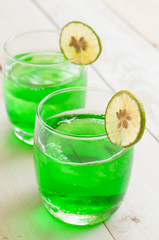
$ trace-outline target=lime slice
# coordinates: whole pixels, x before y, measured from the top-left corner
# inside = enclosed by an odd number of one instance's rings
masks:
[[[60,39],[60,46],[62,51],[64,55],[67,59],[71,59],[73,63],[86,65],[91,63],[95,61],[99,56],[101,51],[101,45],[99,37],[97,35],[91,27],[81,22],[73,21],[64,26],[61,32]]]
[[[113,144],[117,146],[121,144],[122,147],[128,147],[138,142],[141,138],[143,134],[144,133],[146,120],[144,108],[141,102],[131,93],[125,90],[122,90],[117,93],[112,97],[107,106],[105,116],[105,121],[106,131],[108,135],[108,137]]]

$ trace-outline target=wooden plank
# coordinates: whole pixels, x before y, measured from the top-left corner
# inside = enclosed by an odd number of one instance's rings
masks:
[[[140,143],[136,145],[135,149],[133,169],[130,183],[128,191],[125,200],[123,204],[116,214],[108,221],[107,225],[111,232],[113,232],[115,239],[122,240],[135,240],[133,239],[142,240],[148,240],[152,239],[159,240],[159,227],[158,229],[159,209],[158,205],[159,199],[159,194],[157,190],[158,189],[159,181],[158,167],[159,145],[149,134],[150,133],[145,133],[145,137],[143,139]]]
[[[1,19],[0,24],[0,28],[3,29],[3,34],[1,35],[0,42],[0,48],[3,49],[4,44],[7,39],[12,35],[15,35],[22,32],[40,29],[50,29],[57,30],[56,26],[49,21],[39,10],[32,2],[31,0],[29,4],[29,2],[25,0],[17,0],[13,2],[9,0],[6,0],[4,5],[1,1],[0,4],[0,13]],[[5,56],[2,50],[0,53],[0,96],[2,93],[2,74],[1,70],[2,66],[2,62],[4,65]],[[28,18],[25,13],[25,9],[28,9],[29,15],[28,13]],[[89,82],[90,82],[89,86],[93,86],[96,81],[92,84],[90,80]],[[18,13],[17,17],[15,17],[15,12],[19,12]],[[105,85],[101,82],[102,86],[104,87]],[[15,9],[15,11],[12,10]],[[21,21],[18,20],[21,19]],[[20,23],[23,22],[23,24]],[[10,6],[9,8],[7,7]]]
[[[0,132],[6,140],[6,144],[1,146],[1,151],[4,156],[1,163],[2,171],[1,185],[0,189],[3,189],[2,196],[5,211],[3,214],[4,218],[1,217],[0,228],[3,239],[22,239],[26,240],[39,239],[41,240],[46,239],[50,240],[55,239],[113,239],[103,227],[103,225],[91,228],[82,228],[69,226],[57,221],[45,212],[43,207],[39,203],[39,199],[35,184],[32,161],[30,157],[32,151],[28,149],[24,150],[19,141],[9,136],[9,126],[6,121],[7,117],[2,110],[1,127]],[[150,232],[152,233],[151,238],[156,240],[158,235],[157,223],[158,217],[158,213],[156,209],[158,201],[158,196],[156,196],[156,189],[158,185],[158,180],[157,167],[154,168],[158,163],[157,159],[158,155],[158,145],[151,136],[147,133],[141,143],[136,147],[136,161],[137,165],[134,170],[137,171],[137,178],[132,176],[132,179],[127,197],[124,204],[128,204],[126,208],[123,206],[107,225],[115,237],[115,239],[130,240],[134,240],[133,236],[138,236],[140,240],[142,236],[147,240],[148,235],[150,240]],[[24,171],[26,165],[27,172],[31,173],[31,177],[26,174],[22,174]],[[98,80],[99,77],[93,74],[92,73],[92,79]],[[13,155],[20,150],[21,149],[20,157]],[[102,84],[95,81],[90,84],[96,84],[100,87]],[[23,178],[24,182],[20,186],[19,179]],[[136,223],[139,218],[138,227],[132,224]],[[149,152],[152,145],[153,147],[153,152]],[[16,166],[10,163],[16,161]],[[0,105],[0,110],[5,108],[3,104],[3,108]],[[140,213],[140,208],[145,210]],[[22,151],[26,152],[25,156],[23,155]],[[153,206],[151,208],[151,202],[154,202]],[[129,191],[133,195],[128,195]],[[60,14],[59,10],[55,13]],[[11,201],[7,203],[6,199]],[[55,1],[53,6],[56,7]],[[130,216],[130,208],[132,216]],[[150,157],[153,160],[149,161]],[[150,189],[150,184],[153,186]],[[17,170],[20,169],[21,173]],[[155,216],[154,221],[152,218]],[[124,217],[127,219],[125,222]],[[25,8],[25,14],[27,12]],[[143,187],[143,193],[141,192]],[[146,198],[146,204],[144,202]],[[149,187],[147,190],[146,186]]]
[[[154,120],[150,115],[152,114],[152,105],[157,109],[158,97],[157,91],[158,85],[154,82],[158,79],[157,64],[156,60],[159,58],[158,52],[153,49],[148,43],[134,32],[106,7],[97,1],[83,1],[74,2],[70,0],[66,0],[67,3],[64,7],[59,1],[53,2],[46,0],[44,5],[42,0],[37,1],[44,9],[52,20],[61,27],[67,22],[74,20],[80,20],[88,23],[96,28],[102,37],[104,43],[102,57],[94,65],[111,86],[117,90],[123,88],[127,88],[135,91],[150,108],[148,112],[149,117],[148,124],[151,130],[157,131],[158,121],[158,112],[155,112]],[[134,167],[128,193],[122,207],[118,211],[106,224],[114,239],[122,240],[147,239],[145,240],[153,239],[157,240],[159,235],[158,224],[159,213],[158,208],[159,195],[156,190],[159,183],[158,170],[158,162],[159,146],[157,141],[146,131],[144,138],[136,147]],[[150,77],[152,80],[152,75],[156,79],[150,82]],[[154,121],[157,121],[154,128],[153,127]]]
[[[17,240],[19,235],[24,240],[36,239],[41,240],[45,239],[52,240],[52,236],[56,239],[80,239],[95,239],[100,236],[100,239],[111,239],[100,224],[97,228],[85,228],[81,229],[77,227],[72,227],[55,220],[45,210],[40,201],[36,186],[35,180],[34,169],[32,159],[32,148],[22,143],[13,136],[10,132],[4,105],[2,98],[0,99],[2,114],[3,118],[0,118],[0,130],[1,134],[0,150],[1,154],[0,163],[0,200],[1,204],[0,219],[0,229],[2,232],[2,236]],[[158,206],[159,196],[156,192],[159,183],[158,168],[156,167],[158,164],[158,145],[154,139],[147,133],[141,142],[141,143],[136,146],[132,178],[126,198],[121,208],[111,219],[107,224],[107,226],[117,240],[125,240],[143,239],[148,240],[151,238],[157,240],[158,228],[158,222],[159,214],[157,206]],[[153,146],[153,149],[149,146]]]
[[[159,1],[157,0],[139,0],[141,1],[135,0],[101,0],[104,2],[108,5],[118,14],[129,24],[138,32],[143,36],[156,47],[159,48],[159,37],[158,33],[159,25],[158,15],[159,11]]]
[[[5,3],[4,1],[0,1],[0,27],[1,31],[0,42],[0,50],[1,48],[0,55],[0,95],[2,92],[2,83],[1,72],[2,64],[4,64],[5,59],[5,55],[3,49],[4,44],[7,39],[12,35],[15,35],[23,32],[28,31],[45,28],[52,29],[53,27],[45,16],[42,16],[38,9],[35,7],[33,3],[25,0],[14,0],[16,1],[5,0]],[[26,13],[25,10],[29,10]]]
[[[32,147],[28,146],[17,139],[10,130],[10,126],[4,104],[3,98],[1,96],[0,101],[1,116],[0,121],[0,131],[1,135],[0,140],[0,151],[1,153],[0,162],[0,231],[1,237],[15,240],[19,239],[28,240],[45,240],[43,239],[52,240],[62,240],[60,239],[77,240],[81,239],[90,240],[96,240],[99,236],[101,240],[109,239],[107,240],[113,240],[113,239],[102,223],[96,227],[81,227],[70,226],[59,221],[51,217],[44,208],[40,200],[35,179],[34,167],[32,159]],[[88,69],[88,77],[93,80],[87,85],[96,87],[96,86],[107,89],[106,85],[101,80],[98,75],[94,73],[92,69]]]
[[[1,31],[0,44],[0,49],[3,49],[4,42],[12,35],[18,34],[27,31],[46,28],[52,29],[53,27],[45,16],[42,16],[38,9],[37,9],[31,1],[21,0],[9,1],[11,0],[5,0],[5,3],[4,1],[0,1],[0,19],[1,17],[0,26]],[[3,56],[3,52],[1,50],[0,52],[0,62],[2,63]]]
[[[68,22],[74,20],[80,20],[89,24],[94,27],[94,28],[101,38],[102,44],[102,53],[99,59],[94,64],[95,67],[100,73],[116,91],[123,89],[127,89],[133,91],[136,95],[140,97],[145,107],[147,115],[147,127],[159,141],[159,110],[158,106],[159,98],[158,91],[159,93],[159,86],[158,82],[159,76],[158,66],[159,58],[159,52],[155,49],[117,16],[104,4],[97,0],[92,0],[90,5],[90,0],[83,0],[76,2],[72,0],[65,0],[65,4],[62,4],[61,1],[55,0],[53,2],[49,0],[44,1],[38,0],[38,4],[46,11],[52,21],[59,25],[60,28]]]
[[[32,158],[32,148],[21,142],[10,132],[10,125],[4,105],[4,100],[2,96],[0,96],[0,110],[1,114],[0,121],[0,196],[0,239],[5,240],[10,239],[15,240],[19,239],[28,240],[53,240],[62,240],[60,239],[77,240],[81,239],[88,240],[96,240],[97,238],[110,240],[114,240],[103,224],[93,227],[78,227],[65,224],[55,219],[49,214],[47,212],[42,204],[38,193],[34,170],[34,166]],[[53,25],[48,20],[37,8],[32,2],[21,0],[12,1],[6,0],[0,7],[0,23],[1,31],[3,34],[0,40],[1,49],[7,37],[18,32],[27,31],[32,29],[51,28],[55,29]],[[107,88],[98,75],[94,73],[92,69],[90,69],[88,74],[90,79],[92,80],[89,86],[99,86],[102,88]],[[0,53],[0,62],[3,56]]]

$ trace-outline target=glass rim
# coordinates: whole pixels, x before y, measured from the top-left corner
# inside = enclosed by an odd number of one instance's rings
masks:
[[[28,31],[17,34],[12,35],[5,41],[4,46],[4,51],[7,57],[14,61],[15,62],[19,63],[23,65],[31,66],[42,67],[50,67],[64,65],[70,63],[72,63],[73,59],[66,59],[66,61],[64,62],[59,62],[51,64],[40,64],[24,62],[24,61],[16,59],[14,55],[13,55],[8,51],[8,47],[9,43],[16,39],[16,38],[27,35],[39,33],[49,33],[60,34],[60,32],[56,30],[46,29],[39,29],[41,30],[36,30]],[[59,52],[60,54],[60,51],[52,51],[55,52]]]
[[[44,122],[40,115],[40,108],[41,108],[43,103],[49,99],[51,97],[57,95],[61,93],[72,91],[80,90],[87,91],[92,91],[106,93],[113,93],[113,91],[111,91],[99,88],[91,87],[69,87],[71,88],[67,88],[59,90],[58,90],[48,95],[42,99],[38,105],[36,112],[36,116],[44,128],[46,129],[50,132],[64,138],[75,140],[95,140],[108,139],[108,137],[107,133],[93,136],[91,135],[86,135],[86,136],[64,133],[53,128]],[[121,146],[121,150],[107,159],[100,160],[93,162],[74,163],[72,162],[59,162],[63,164],[76,165],[87,165],[107,163],[116,160],[122,153],[122,155],[126,153],[131,147],[126,148],[122,148]]]
[[[50,97],[55,96],[61,93],[72,91],[91,91],[107,93],[113,93],[113,92],[108,90],[108,91],[103,89],[92,87],[72,87],[68,88],[65,88],[60,90],[54,91],[56,92],[51,93],[42,99],[38,105],[36,112],[36,115],[43,126],[48,130],[53,133],[62,137],[77,140],[94,140],[108,138],[108,134],[107,133],[95,135],[96,136],[88,135],[80,135],[65,133],[57,130],[51,127],[43,121],[43,120],[40,115],[40,109],[45,101],[47,101]]]

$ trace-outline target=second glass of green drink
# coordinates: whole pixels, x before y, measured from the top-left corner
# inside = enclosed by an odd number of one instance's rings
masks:
[[[68,88],[53,93],[44,98],[40,103],[37,110],[37,115],[35,129],[35,136],[34,155],[35,167],[38,185],[43,201],[47,209],[56,217],[68,223],[80,225],[95,224],[103,221],[107,219],[117,210],[121,203],[126,192],[130,176],[133,156],[133,146],[125,149],[120,146],[116,146],[111,143],[105,131],[105,110],[112,94],[106,91],[98,89],[80,88]],[[66,104],[60,104],[62,100]],[[58,102],[60,107],[56,107]]]
[[[6,42],[4,47],[6,59],[5,60],[5,65],[3,69],[4,94],[6,107],[13,131],[18,138],[29,144],[33,144],[33,138],[35,119],[37,105],[45,96],[57,90],[64,88],[80,86],[86,86],[87,79],[86,78],[86,72],[84,66],[75,65],[69,60],[67,60],[61,52],[59,46],[59,32],[49,31],[37,31],[24,33],[11,38]]]

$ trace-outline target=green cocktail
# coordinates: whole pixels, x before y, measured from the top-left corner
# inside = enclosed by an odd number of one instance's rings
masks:
[[[103,107],[109,95],[105,91],[95,90],[77,89],[58,91],[55,95],[51,95],[43,100],[43,102],[39,105],[38,112],[35,139],[34,155],[37,180],[42,199],[46,207],[53,215],[62,220],[69,223],[82,225],[93,224],[103,221],[110,217],[115,210],[120,206],[128,185],[131,169],[133,154],[133,148],[122,149],[121,147],[114,146],[109,140],[105,132]],[[63,107],[62,112],[51,113],[48,107],[53,100],[58,98],[65,97],[69,94],[79,94],[79,92],[87,97],[83,106],[72,105]]]
[[[26,53],[22,54],[19,54],[11,56],[8,56],[5,67],[3,75],[4,85],[4,94],[6,106],[9,118],[11,122],[14,132],[19,138],[28,143],[32,144],[34,130],[36,111],[37,106],[40,101],[47,95],[55,91],[63,88],[79,86],[86,86],[86,73],[83,66],[73,64],[65,58],[61,52],[53,51],[46,51],[45,49],[49,49],[51,44],[44,41],[43,37],[42,40],[45,42],[42,44],[46,46],[44,50],[41,46],[38,46],[38,41],[36,42],[37,46],[35,49],[33,42],[30,43],[35,50],[32,52],[24,52],[30,49],[25,49],[28,43],[27,43],[23,50],[18,50]],[[39,43],[41,43],[41,40],[42,33],[52,39],[52,43],[53,45],[55,40],[57,41],[56,46],[59,40],[54,36],[59,34],[52,32],[34,32],[19,36],[12,40],[10,40],[7,44],[8,49],[12,45],[16,45],[18,40],[22,44],[27,36],[28,37],[34,39],[36,34],[36,38],[40,33],[39,39]],[[39,49],[42,51],[34,52]],[[11,51],[10,48],[7,53]]]

